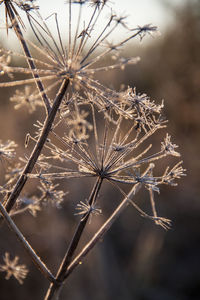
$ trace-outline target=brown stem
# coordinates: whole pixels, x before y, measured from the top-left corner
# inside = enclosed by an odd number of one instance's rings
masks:
[[[69,79],[67,78],[65,79],[64,79],[57,95],[55,99],[52,107],[49,114],[46,118],[41,134],[36,144],[26,165],[15,186],[8,199],[6,203],[6,208],[7,212],[10,212],[22,190],[27,180],[27,174],[31,172],[42,150],[47,138],[50,131],[57,112],[63,98],[67,89],[69,83]]]
[[[128,194],[123,200],[117,207],[112,214],[96,233],[86,245],[82,250],[75,258],[68,267],[65,273],[65,275],[64,279],[66,280],[68,277],[77,266],[81,264],[82,260],[93,248],[97,243],[105,234],[110,228],[114,222],[122,212],[129,203],[130,202],[132,202],[132,197],[139,191],[142,186],[142,183],[136,183],[132,188]],[[142,176],[145,176],[148,172],[151,165],[149,165],[143,173]]]
[[[71,242],[67,251],[63,259],[56,276],[56,282],[52,283],[49,288],[45,297],[45,300],[51,300],[56,295],[58,290],[59,291],[63,281],[64,281],[66,271],[72,260],[74,254],[76,250],[87,222],[90,215],[90,212],[88,212],[83,215],[77,227]],[[91,193],[88,201],[89,205],[91,205],[95,202],[102,184],[103,180],[100,176],[97,180]],[[60,285],[57,285],[59,281]]]
[[[142,185],[141,183],[136,183],[133,187],[128,194],[118,206],[112,214],[91,239],[81,251],[68,266],[66,270],[65,271],[63,280],[59,285],[56,277],[57,286],[56,287],[56,283],[52,284],[51,285],[44,300],[47,300],[58,299],[60,290],[64,283],[64,282],[73,271],[76,267],[82,263],[82,259],[90,252],[97,243],[105,234],[110,228],[114,222],[119,216],[129,203],[132,197],[138,192]]]
[[[132,197],[133,196],[138,192],[141,187],[141,183],[137,183],[131,190],[128,194],[118,206],[112,214],[107,220],[96,233],[93,237],[82,250],[75,258],[68,267],[68,268],[65,274],[65,281],[68,277],[76,267],[82,263],[82,259],[90,252],[97,243],[105,234],[110,228],[114,222],[119,216],[126,207]]]
[[[9,3],[10,2],[5,1],[5,4],[7,12],[9,16],[10,20],[13,25],[15,32],[22,46],[24,52],[27,59],[27,62],[29,66],[32,71],[32,74],[35,79],[35,82],[42,98],[45,105],[45,107],[48,115],[50,113],[51,107],[43,85],[38,74],[37,73],[37,69],[34,62],[26,42],[24,38],[21,30],[18,23],[12,8]]]
[[[37,267],[46,278],[51,282],[55,282],[55,280],[56,280],[52,274],[48,269],[45,264],[44,264],[36,253],[28,242],[23,235],[11,218],[8,214],[4,207],[0,201],[0,211],[3,217],[7,224],[10,228],[16,235],[18,239],[22,244],[25,249],[28,253]]]

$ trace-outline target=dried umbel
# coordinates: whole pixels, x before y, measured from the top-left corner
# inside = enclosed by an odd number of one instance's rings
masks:
[[[110,182],[116,188],[124,195],[125,193],[118,184],[123,184],[132,186],[141,183],[148,191],[160,193],[159,186],[163,184],[176,185],[175,179],[179,178],[184,174],[184,170],[181,166],[181,161],[172,168],[168,166],[161,175],[155,175],[154,170],[155,164],[167,156],[179,157],[181,155],[174,149],[178,146],[173,144],[169,135],[167,134],[159,149],[155,152],[151,143],[151,138],[154,133],[166,127],[166,121],[162,120],[160,115],[155,108],[150,112],[148,107],[148,114],[139,107],[135,106],[135,118],[133,113],[134,122],[126,119],[122,116],[115,116],[115,121],[107,119],[102,112],[97,112],[91,104],[80,105],[72,108],[72,112],[67,115],[60,114],[60,119],[51,131],[48,141],[45,147],[45,153],[38,162],[40,173],[36,173],[28,174],[29,178],[36,179],[41,178],[42,181],[63,180],[65,181],[70,178],[76,178],[76,180],[85,177],[92,178],[96,177],[100,185],[104,181]],[[154,209],[154,201],[150,193],[150,198],[154,216],[149,216],[144,212],[131,200],[132,203],[142,215],[153,219],[158,224],[164,227],[166,226],[158,221],[159,217]],[[65,129],[65,133],[63,137],[58,134],[59,128],[63,123],[68,125]],[[146,165],[148,170],[145,175],[141,175]],[[85,212],[86,206],[81,202],[79,209],[82,207]],[[138,124],[138,115],[140,112],[140,119],[144,121]],[[29,138],[36,142],[34,137]],[[94,199],[90,206],[94,205]],[[82,118],[83,116],[88,118]]]
[[[20,284],[23,284],[23,280],[26,278],[28,271],[28,270],[25,265],[19,265],[18,262],[19,258],[20,257],[16,256],[13,261],[12,259],[11,261],[10,256],[8,252],[6,252],[4,258],[4,265],[0,265],[0,272],[6,272],[6,277],[5,277],[7,280],[10,279],[11,276],[13,276],[17,279]]]
[[[103,74],[115,69],[120,70],[131,64],[137,64],[139,57],[131,58],[121,57],[121,48],[136,37],[142,38],[148,33],[152,34],[156,31],[156,27],[149,25],[133,28],[128,26],[124,16],[117,16],[111,9],[112,1],[67,1],[67,25],[62,33],[56,13],[43,20],[39,8],[33,1],[0,1],[6,10],[6,26],[9,34],[13,31],[16,35],[23,50],[23,54],[8,50],[0,50],[0,74],[9,76],[10,81],[0,82],[0,88],[24,86],[22,90],[18,87],[11,99],[16,109],[23,107],[31,113],[45,108],[45,120],[36,120],[34,125],[35,133],[27,133],[25,140],[25,151],[32,154],[26,154],[6,170],[4,184],[0,187],[0,192],[5,198],[0,201],[0,210],[2,218],[15,233],[39,270],[51,284],[44,300],[50,300],[55,296],[59,297],[60,288],[72,272],[108,230],[127,205],[131,204],[143,217],[151,219],[158,225],[168,230],[171,221],[158,215],[154,199],[160,192],[160,185],[176,185],[179,178],[186,174],[181,161],[177,161],[180,155],[170,135],[165,133],[163,138],[159,143],[155,143],[154,134],[166,128],[167,122],[162,115],[164,104],[153,101],[145,94],[138,94],[135,88],[128,87],[121,91],[116,91],[103,84],[95,78],[99,72]],[[66,187],[70,178],[78,182],[83,178],[87,178],[94,184],[86,199],[73,199],[75,219],[79,218],[78,224],[65,255],[56,275],[53,275],[23,235],[13,220],[13,217],[28,211],[35,217],[50,205],[61,209],[68,192],[62,190],[62,182]],[[100,193],[105,182],[110,183],[111,187],[118,190],[122,198],[119,203],[114,203],[115,208],[113,212],[77,255],[76,251],[87,224],[91,226],[94,217],[102,218],[103,212],[101,205],[104,198]],[[7,252],[4,259],[5,265],[0,265],[0,270],[7,272],[7,280],[13,274],[21,284],[27,272],[25,265],[18,266],[18,257],[11,261]],[[9,159],[14,157],[16,144],[10,141],[0,143],[0,159]],[[136,195],[143,187],[149,196],[152,213],[145,212],[139,205]],[[25,37],[23,20],[21,12],[27,17],[36,42],[31,41]],[[112,42],[113,34],[120,25],[128,35],[116,44]],[[23,195],[23,189],[27,182],[36,182],[38,188],[30,195]],[[16,56],[26,60],[27,67],[12,66],[11,56]],[[107,65],[101,63],[112,54],[113,64]],[[56,31],[56,37],[52,32],[48,23],[53,20]],[[24,79],[15,80],[15,72],[24,75]],[[167,161],[167,165],[162,170],[156,166]],[[110,11],[106,22],[103,17],[106,10]],[[90,16],[84,21],[85,12]],[[29,86],[35,82],[37,88]],[[32,78],[25,78],[28,73]],[[74,5],[78,14],[74,13]],[[33,57],[31,51],[35,52]]]
[[[68,38],[63,39],[60,30],[57,15],[52,15],[51,19],[55,17],[55,24],[57,31],[58,39],[54,37],[47,24],[48,20],[43,20],[37,9],[35,16],[28,14],[29,21],[40,46],[28,40],[24,40],[37,54],[37,58],[32,58],[35,65],[35,69],[8,66],[4,66],[4,71],[12,75],[15,73],[29,74],[33,73],[39,75],[41,81],[45,86],[44,90],[39,92],[47,94],[54,88],[59,86],[64,79],[69,79],[73,93],[76,89],[96,94],[93,99],[94,103],[100,109],[113,109],[117,112],[123,114],[130,119],[132,114],[122,108],[122,99],[117,92],[102,85],[99,81],[94,78],[94,74],[101,73],[116,69],[123,69],[126,65],[135,64],[141,59],[139,57],[131,58],[121,58],[120,51],[123,46],[135,37],[144,35],[148,32],[156,32],[156,27],[149,25],[132,29],[124,25],[124,18],[118,17],[111,11],[108,21],[104,21],[105,24],[100,26],[99,31],[99,20],[101,16],[106,8],[107,1],[99,1],[90,3],[90,1],[76,2],[79,6],[79,10],[78,17],[74,16],[72,8],[73,1],[69,1],[68,18],[68,25],[65,27],[68,32]],[[129,32],[126,38],[115,44],[111,44],[107,42],[120,25],[124,27]],[[6,87],[30,84],[35,82],[35,78],[16,81],[0,83],[0,87]],[[112,53],[115,59],[114,64],[102,67],[97,66],[103,59]],[[16,55],[22,57],[22,55],[12,52],[6,52],[4,49],[5,55]],[[91,15],[86,24],[83,18],[84,14]],[[27,59],[27,54],[23,57]],[[34,97],[38,98],[37,93]],[[74,24],[74,18],[77,22]]]

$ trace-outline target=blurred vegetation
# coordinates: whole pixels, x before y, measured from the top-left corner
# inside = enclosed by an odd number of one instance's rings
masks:
[[[200,163],[199,155],[200,145],[199,133],[200,129],[200,13],[200,1],[188,1],[185,6],[174,11],[176,21],[161,37],[154,39],[147,46],[136,49],[127,49],[127,55],[134,51],[141,56],[142,60],[137,66],[127,68],[124,72],[122,77],[118,78],[117,73],[113,73],[113,86],[118,86],[120,82],[137,88],[137,92],[144,93],[157,101],[165,100],[165,113],[169,123],[168,131],[174,137],[174,141],[179,145],[187,172],[187,176],[180,181],[178,187],[162,189],[159,197],[158,210],[160,215],[172,219],[173,223],[171,231],[166,232],[149,221],[141,218],[133,209],[127,209],[100,244],[90,254],[83,265],[75,271],[69,279],[68,284],[63,291],[63,299],[82,300],[86,299],[105,300],[117,299],[133,300],[200,300],[200,262],[199,258],[200,248],[200,231],[199,227],[200,207],[199,197],[200,191],[199,179]],[[74,226],[72,218],[74,206],[67,200],[63,211],[49,210],[45,213],[40,213],[37,219],[29,215],[17,217],[17,222],[27,238],[37,250],[40,255],[54,271],[64,252]],[[12,255],[20,255],[23,262],[27,264],[31,271],[22,287],[13,279],[5,281],[2,273],[0,277],[0,295],[1,300],[20,299],[41,299],[45,292],[48,285],[33,265],[17,241],[4,224],[0,229],[1,235],[0,252],[10,251]],[[15,113],[14,109],[8,99],[13,93],[9,90],[1,90],[0,115],[1,139],[15,139],[19,144],[23,154],[23,144],[26,132],[30,130],[35,119],[36,113],[30,117],[25,111]],[[146,201],[145,194],[141,193],[137,200],[145,209]],[[116,195],[105,189],[107,195],[107,201]],[[100,226],[95,223],[94,228]]]

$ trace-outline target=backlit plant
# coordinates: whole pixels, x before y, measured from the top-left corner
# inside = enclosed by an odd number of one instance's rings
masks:
[[[55,12],[45,20],[41,15],[39,7],[34,1],[0,0],[1,10],[5,8],[5,29],[9,35],[14,31],[24,53],[16,53],[11,50],[0,49],[0,73],[2,77],[0,88],[16,87],[16,91],[10,99],[16,109],[26,108],[29,113],[41,110],[44,114],[43,121],[35,120],[35,134],[26,133],[25,148],[31,149],[31,155],[14,159],[17,144],[13,141],[0,141],[0,158],[3,165],[3,160],[9,160],[4,182],[0,188],[1,196],[0,206],[1,222],[5,222],[15,233],[40,271],[51,284],[44,299],[58,299],[60,289],[74,269],[81,264],[84,258],[103,236],[128,204],[136,209],[143,217],[148,218],[165,229],[170,228],[170,220],[159,216],[156,209],[154,198],[160,191],[160,185],[177,185],[176,180],[185,174],[180,160],[171,167],[167,166],[160,175],[155,165],[167,157],[181,157],[169,134],[165,134],[159,147],[150,141],[153,135],[167,126],[167,122],[162,116],[163,102],[157,104],[145,94],[137,94],[135,88],[126,87],[117,91],[101,83],[97,78],[97,74],[115,70],[119,72],[128,65],[139,62],[139,57],[129,58],[121,56],[122,47],[138,36],[141,40],[146,34],[153,34],[157,30],[155,26],[147,25],[134,28],[129,27],[124,16],[117,16],[112,9],[112,2],[107,0],[66,1],[68,14],[65,28],[60,29],[59,21]],[[63,191],[60,187],[64,181],[66,187],[69,179],[78,183],[81,178],[88,178],[93,184],[87,199],[74,199],[74,214],[79,221],[76,229],[56,275],[51,272],[25,238],[13,220],[14,216],[29,211],[35,218],[40,211],[50,205],[60,208],[68,195],[67,190]],[[79,253],[75,253],[86,226],[92,226],[93,218],[102,218],[103,212],[100,205],[104,198],[99,196],[105,181],[122,196],[119,204],[114,201],[115,209],[93,236],[82,248]],[[0,271],[6,272],[6,280],[13,275],[21,285],[28,271],[25,265],[18,265],[18,256],[12,260],[6,251],[4,258],[4,264],[0,264]],[[141,188],[147,189],[153,214],[146,213],[135,201],[135,196]],[[36,181],[40,183],[36,192],[31,198],[25,197],[22,192],[25,184]],[[114,34],[120,26],[125,30],[127,36],[117,43],[113,42]],[[26,18],[34,37],[32,40],[26,38],[24,17]],[[24,67],[12,65],[12,56],[22,59],[27,63]],[[56,34],[47,23],[52,20],[55,27]],[[16,72],[25,78],[19,80],[15,79]],[[113,60],[113,64],[106,64],[109,58]],[[105,11],[110,14],[105,20]],[[86,14],[90,17],[84,20]]]

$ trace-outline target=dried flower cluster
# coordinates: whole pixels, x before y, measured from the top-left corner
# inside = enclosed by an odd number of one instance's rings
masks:
[[[6,272],[6,277],[5,277],[7,280],[10,279],[11,276],[13,276],[17,279],[20,284],[24,284],[23,283],[24,278],[26,278],[28,271],[25,265],[20,265],[18,264],[19,258],[17,255],[14,259],[15,260],[11,260],[8,252],[6,252],[4,258],[3,257],[5,265],[0,265],[0,271],[2,272]]]
[[[5,6],[5,27],[8,33],[15,32],[24,54],[4,49],[0,49],[0,74],[2,78],[0,88],[5,88],[21,86],[10,99],[16,109],[24,108],[30,113],[46,108],[44,122],[36,120],[34,125],[36,129],[34,134],[27,133],[25,140],[25,147],[32,151],[30,157],[20,158],[5,170],[5,182],[0,188],[1,197],[0,208],[1,214],[8,225],[16,234],[21,241],[38,268],[51,283],[45,299],[52,299],[66,280],[69,275],[109,228],[128,203],[132,204],[140,214],[166,229],[170,227],[170,220],[158,216],[154,201],[155,193],[160,193],[160,185],[177,185],[176,180],[185,174],[180,160],[171,167],[167,166],[160,175],[155,165],[166,157],[181,157],[169,134],[164,137],[160,147],[151,143],[151,138],[156,132],[166,128],[166,121],[162,116],[163,102],[158,104],[145,94],[138,94],[135,88],[128,87],[121,91],[116,91],[102,84],[96,77],[97,72],[105,73],[115,69],[120,70],[131,64],[136,64],[140,57],[128,58],[120,56],[122,47],[136,37],[142,38],[157,31],[156,27],[149,25],[130,28],[127,24],[124,16],[118,16],[111,10],[112,2],[107,0],[67,1],[68,18],[64,34],[60,30],[59,21],[55,13],[46,19],[42,18],[38,5],[33,1],[1,0],[0,5]],[[67,192],[58,189],[59,181],[67,183],[70,177],[77,181],[84,177],[96,180],[87,200],[77,199],[74,214],[80,216],[79,224],[56,276],[51,273],[32,248],[11,218],[28,210],[33,216],[50,204],[61,209]],[[91,225],[91,215],[101,218],[102,212],[98,198],[102,185],[106,180],[123,196],[121,202],[95,235],[76,257],[74,254],[87,223]],[[0,271],[7,271],[6,280],[13,275],[21,284],[28,271],[24,265],[18,265],[18,257],[11,261],[7,252],[4,257],[5,265],[0,265]],[[143,186],[148,192],[153,214],[146,213],[136,203],[134,197]],[[5,142],[0,142],[0,159],[14,159],[16,143],[9,140]],[[38,192],[30,197],[23,195],[23,188],[27,181],[39,181]],[[113,34],[120,25],[128,35],[118,43],[112,43]],[[26,39],[23,18],[27,18],[36,42]],[[28,63],[26,67],[12,65],[12,56],[23,58]],[[57,34],[54,36],[48,24],[53,18]],[[106,10],[111,14],[104,23],[103,15]],[[109,66],[104,63],[109,56],[114,61]],[[25,79],[15,80],[15,73],[21,74]],[[131,187],[128,195],[124,190],[125,185]],[[84,20],[86,10],[89,18]],[[32,56],[31,51],[37,53]]]

